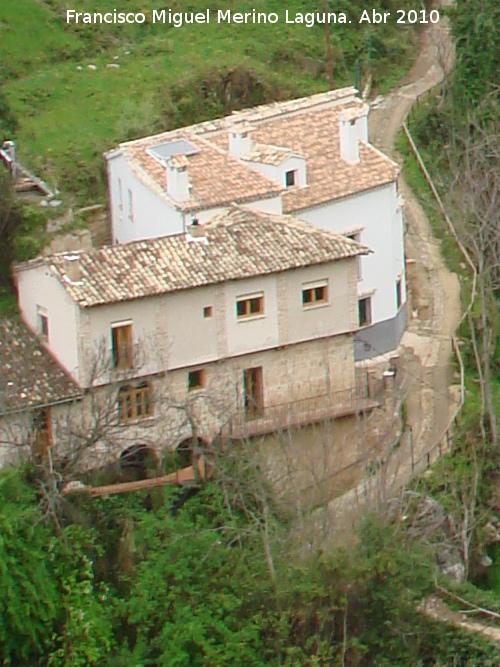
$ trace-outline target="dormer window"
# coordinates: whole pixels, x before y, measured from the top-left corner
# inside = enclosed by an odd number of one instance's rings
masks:
[[[285,177],[285,183],[287,188],[295,186],[297,182],[297,170],[291,170],[286,172]]]

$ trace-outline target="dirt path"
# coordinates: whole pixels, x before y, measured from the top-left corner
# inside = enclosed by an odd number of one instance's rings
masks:
[[[451,610],[441,599],[435,596],[431,596],[424,601],[419,607],[423,614],[433,619],[450,624],[458,629],[482,635],[489,640],[500,645],[500,627],[488,624],[482,621],[477,621],[471,620],[463,613]]]
[[[453,381],[451,361],[451,336],[456,330],[461,314],[459,278],[448,270],[441,255],[439,242],[433,237],[431,226],[425,213],[402,177],[400,187],[405,203],[404,213],[407,230],[405,237],[406,259],[413,260],[411,284],[415,317],[410,317],[408,328],[401,342],[402,350],[419,363],[409,365],[410,386],[407,402],[407,420],[412,426],[412,432],[406,431],[397,450],[389,452],[383,470],[365,480],[357,487],[331,502],[325,511],[319,511],[315,516],[315,525],[337,542],[349,534],[359,515],[360,505],[376,508],[378,503],[395,494],[400,487],[409,482],[412,476],[412,458],[417,461],[434,448],[443,436],[450,416],[456,405],[457,397],[450,385]],[[394,146],[396,138],[408,113],[419,97],[441,82],[453,64],[454,58],[446,20],[442,19],[438,24],[431,25],[422,37],[422,48],[418,58],[402,86],[372,106],[369,118],[369,135],[372,143],[399,162]]]
[[[399,185],[405,202],[404,212],[407,228],[405,247],[407,258],[414,261],[410,283],[414,299],[413,308],[418,317],[411,318],[401,346],[411,349],[422,363],[422,385],[411,389],[408,418],[413,427],[413,440],[414,456],[416,460],[432,447],[442,436],[455,403],[455,395],[448,390],[453,378],[450,360],[451,338],[457,327],[461,316],[460,287],[458,277],[447,269],[440,251],[440,245],[433,236],[431,226],[422,208],[402,177]],[[442,19],[438,24],[431,25],[422,37],[422,49],[404,84],[385,99],[369,115],[369,129],[371,142],[399,162],[394,146],[396,138],[408,113],[419,97],[441,82],[453,66],[454,54],[446,20]],[[442,5],[449,4],[449,0],[445,0]],[[415,394],[420,391],[419,401]]]

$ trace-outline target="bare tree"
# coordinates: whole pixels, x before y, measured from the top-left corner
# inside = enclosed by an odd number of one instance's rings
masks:
[[[479,313],[473,322],[479,340],[473,335],[473,342],[481,365],[479,372],[483,401],[488,419],[489,435],[493,444],[498,444],[498,427],[493,398],[491,361],[495,345],[495,322],[497,309],[495,296],[500,288],[500,129],[498,105],[489,98],[488,103],[471,115],[461,136],[456,137],[450,154],[452,181],[450,187],[451,206],[458,212],[457,218],[460,222],[458,231],[476,266],[479,303]]]

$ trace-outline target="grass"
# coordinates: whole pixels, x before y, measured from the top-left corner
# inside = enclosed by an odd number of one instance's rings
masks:
[[[221,100],[218,90],[206,92],[206,82],[238,69],[247,73],[257,92],[249,100],[243,95],[243,104],[259,103],[296,95],[304,95],[326,89],[324,26],[286,25],[283,6],[276,0],[258,0],[251,5],[243,0],[210,3],[213,17],[216,9],[275,11],[281,16],[276,25],[232,24],[186,25],[177,29],[167,25],[101,26],[66,25],[64,18],[65,0],[21,0],[16,3],[0,3],[0,66],[4,81],[2,90],[18,120],[17,140],[21,159],[64,192],[72,192],[82,204],[105,200],[104,151],[124,140],[227,112],[227,100]],[[372,74],[376,90],[386,91],[411,65],[416,52],[417,27],[391,25],[382,27],[358,24],[354,20],[352,25],[331,27],[335,86],[354,84],[356,70]],[[105,12],[117,5],[111,0],[84,0],[78,10]],[[179,1],[170,3],[173,11],[201,11],[208,5],[200,0],[193,0],[187,8]],[[158,3],[127,0],[127,11],[151,11]],[[290,0],[286,8],[292,13],[311,10],[300,0]],[[344,9],[354,19],[363,3],[359,1]],[[405,5],[420,5],[416,0],[405,0]],[[232,99],[230,106],[242,104],[241,99]],[[106,68],[107,64],[119,64],[119,69]],[[88,68],[89,64],[97,66],[96,72]]]

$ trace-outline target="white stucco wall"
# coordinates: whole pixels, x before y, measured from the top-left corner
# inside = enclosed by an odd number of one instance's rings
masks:
[[[306,185],[307,178],[306,169],[306,162],[304,158],[293,155],[277,165],[266,164],[255,162],[245,161],[245,166],[261,173],[268,178],[275,181],[284,186],[286,185],[285,176],[286,172],[296,170],[296,185],[302,187]]]
[[[110,203],[111,231],[113,243],[124,243],[140,239],[153,238],[183,232],[183,214],[170,206],[168,202],[148,188],[134,175],[121,155],[108,159],[108,183]],[[133,221],[129,216],[129,190],[132,190]],[[120,180],[122,205],[120,206]]]
[[[358,281],[358,295],[372,294],[372,320],[373,324],[393,318],[397,314],[396,301],[396,282],[399,277],[404,276],[404,262],[403,229],[401,212],[397,206],[396,183],[320,206],[298,212],[297,217],[324,228],[343,233],[360,232],[360,242],[370,248],[373,253],[361,259],[362,271],[362,279]],[[403,279],[403,304],[406,300],[406,292]]]
[[[78,347],[79,309],[69,296],[62,286],[45,265],[28,269],[17,273],[18,301],[22,317],[32,331],[39,334],[38,307],[44,308],[48,317],[49,335],[48,340],[45,344],[64,369],[78,382],[80,381],[80,372],[78,356]]]
[[[282,215],[282,203],[281,196],[266,199],[258,200],[248,203],[243,204],[242,206],[251,210],[278,215]]]
[[[133,376],[145,376],[156,372],[206,364],[228,357],[251,353],[280,346],[353,331],[356,327],[355,277],[356,271],[356,259],[350,259],[325,265],[183,291],[170,294],[81,310],[80,336],[85,349],[81,357],[92,363],[98,354],[104,354],[111,361],[111,330],[113,324],[131,322],[137,362]],[[328,304],[303,309],[302,292],[304,283],[328,279]],[[264,294],[264,314],[253,317],[237,319],[236,300],[256,294]],[[106,372],[98,380],[97,385],[120,379],[115,372]],[[211,317],[204,317],[204,307],[212,308]]]

